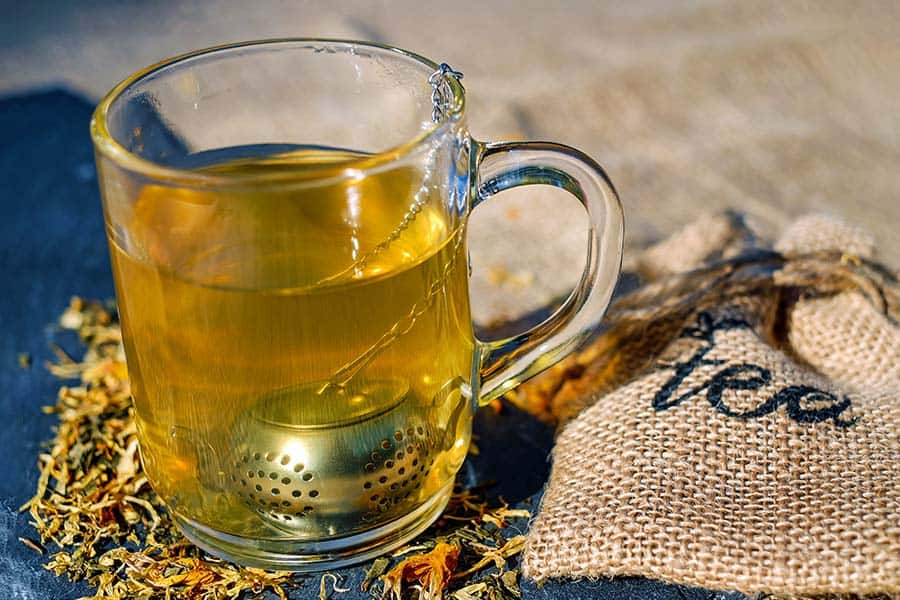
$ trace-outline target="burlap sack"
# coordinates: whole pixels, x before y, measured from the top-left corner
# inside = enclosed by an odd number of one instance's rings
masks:
[[[745,248],[737,256],[686,274],[671,275],[670,264],[693,270],[712,255],[689,243],[692,258],[674,259],[678,240],[668,240],[668,252],[653,250],[641,261],[643,271],[662,278],[623,300],[611,312],[612,327],[588,349],[525,391],[542,399],[563,423],[553,455],[553,471],[539,513],[530,529],[522,570],[531,578],[638,575],[709,588],[785,594],[900,593],[900,334],[896,320],[896,277],[868,260],[871,245],[853,228],[819,218],[796,223],[776,245],[782,253]],[[653,251],[665,257],[665,264],[653,263]],[[751,236],[717,236],[721,239],[751,240]]]

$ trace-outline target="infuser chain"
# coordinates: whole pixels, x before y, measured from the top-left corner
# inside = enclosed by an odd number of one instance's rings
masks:
[[[446,278],[455,266],[457,251],[465,237],[458,235],[451,255],[440,276],[431,286],[424,298],[412,306],[408,314],[402,318],[383,334],[379,340],[363,353],[336,371],[318,391],[320,395],[330,388],[342,388],[379,353],[412,328],[419,316],[427,310],[437,293],[443,286]],[[437,147],[432,146],[426,160],[427,169],[424,183],[414,196],[412,204],[396,228],[380,243],[341,272],[323,279],[318,283],[323,283],[338,279],[353,271],[359,271],[371,260],[389,247],[409,226],[422,210],[428,198],[429,179],[431,163],[435,158]],[[463,77],[463,73],[455,70],[446,63],[441,63],[438,69],[429,76],[428,81],[432,88],[432,119],[435,123],[440,121],[449,105],[452,93],[447,82],[447,77],[453,77],[458,83]]]

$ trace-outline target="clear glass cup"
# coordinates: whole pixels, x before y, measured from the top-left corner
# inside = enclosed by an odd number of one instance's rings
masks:
[[[426,528],[443,510],[468,447],[474,410],[557,361],[576,347],[602,319],[620,270],[624,219],[616,193],[599,165],[575,149],[545,142],[483,143],[468,136],[460,74],[413,53],[373,43],[331,40],[283,39],[222,46],[166,60],[125,79],[99,104],[91,125],[145,472],[186,536],[211,553],[253,566],[308,571],[358,561],[395,548]],[[475,338],[469,313],[466,225],[471,210],[498,192],[526,184],[549,184],[567,190],[583,204],[590,225],[586,265],[579,285],[554,314],[538,326],[506,340],[482,341]]]

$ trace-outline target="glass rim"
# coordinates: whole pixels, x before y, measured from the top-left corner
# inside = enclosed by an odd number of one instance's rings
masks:
[[[226,186],[251,183],[255,185],[268,182],[307,186],[350,178],[357,178],[382,169],[388,164],[401,159],[440,135],[463,115],[465,106],[465,94],[461,83],[454,77],[446,77],[453,96],[451,103],[438,120],[411,139],[382,151],[337,165],[325,165],[306,169],[302,180],[297,180],[290,174],[279,173],[246,175],[236,174],[208,173],[168,166],[140,156],[129,150],[119,143],[110,132],[107,119],[111,105],[129,88],[164,69],[203,56],[248,47],[303,43],[308,44],[342,44],[399,54],[426,66],[434,72],[440,69],[439,64],[419,54],[386,44],[368,41],[332,38],[288,37],[254,40],[213,46],[188,52],[159,61],[130,75],[118,83],[101,99],[93,113],[90,124],[90,132],[96,151],[122,168],[164,182],[197,187]],[[323,178],[316,178],[316,170],[321,170]]]

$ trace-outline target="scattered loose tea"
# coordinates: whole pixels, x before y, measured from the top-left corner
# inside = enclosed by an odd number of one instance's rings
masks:
[[[444,513],[434,526],[412,544],[395,552],[394,557],[407,557],[381,578],[384,582],[383,597],[390,596],[391,600],[408,597],[410,591],[421,600],[436,600],[443,597],[445,591],[458,600],[513,600],[519,597],[518,569],[508,569],[510,561],[523,551],[525,538],[521,535],[506,537],[508,526],[518,519],[528,519],[532,514],[526,509],[511,509],[504,503],[491,509],[482,495],[483,489],[477,488],[457,489],[452,496]],[[492,566],[494,571],[489,571],[473,582],[470,577]],[[449,569],[449,580],[442,580],[447,562],[454,562]],[[447,560],[451,547],[453,561]]]
[[[244,591],[258,594],[267,589],[286,599],[285,590],[295,584],[291,573],[245,568],[209,557],[182,537],[142,472],[128,378],[114,307],[107,304],[75,298],[59,321],[62,328],[76,331],[87,349],[80,362],[59,346],[54,347],[58,362],[47,366],[53,374],[65,379],[80,378],[80,384],[60,388],[55,406],[44,409],[60,418],[55,437],[39,456],[40,475],[35,496],[21,508],[28,510],[41,541],[22,539],[22,543],[40,552],[47,543],[57,548],[44,568],[74,580],[86,580],[96,588],[96,599],[238,598]]]
[[[483,553],[480,559],[473,565],[463,571],[454,573],[452,577],[455,579],[465,577],[480,570],[486,566],[493,564],[496,568],[501,569],[505,566],[507,559],[521,552],[524,547],[525,541],[525,536],[519,535],[508,540],[500,547],[494,547],[473,542],[472,547]]]
[[[120,329],[112,304],[74,298],[58,323],[62,329],[75,331],[86,349],[79,360],[59,345],[52,348],[58,360],[47,367],[57,377],[81,381],[60,387],[55,405],[44,409],[60,419],[55,435],[38,457],[40,472],[35,496],[24,505],[41,540],[20,537],[20,542],[40,554],[50,553],[46,569],[75,581],[84,579],[96,589],[94,600],[137,598],[149,600],[185,598],[198,599],[238,598],[270,592],[285,600],[289,589],[300,585],[297,575],[243,567],[209,556],[182,536],[143,473]],[[367,592],[376,580],[384,581],[383,597],[406,598],[413,594],[424,600],[438,600],[448,594],[458,600],[514,600],[518,598],[518,570],[506,568],[522,548],[522,535],[506,536],[505,528],[518,519],[530,518],[528,510],[487,505],[481,487],[455,490],[442,517],[423,536],[393,554],[399,562],[391,569],[392,557],[374,559],[366,572],[361,589]],[[320,578],[320,598],[330,598],[347,591],[338,575],[327,573]],[[484,569],[485,573],[477,582],[470,579]]]
[[[518,582],[518,571],[506,571],[502,573],[489,576],[476,583],[467,586],[452,593],[452,599],[457,600],[517,600],[522,597]]]

